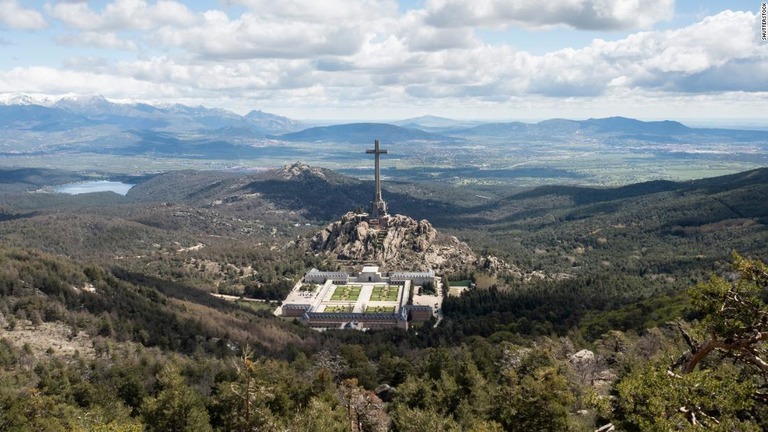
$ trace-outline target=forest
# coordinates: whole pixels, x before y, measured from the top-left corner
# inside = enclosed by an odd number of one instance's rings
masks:
[[[348,209],[346,201],[320,215],[307,210],[320,206],[309,193],[290,200],[291,190],[344,191],[351,204],[365,184],[339,175],[284,180],[212,173],[180,172],[140,179],[139,188],[124,198],[103,193],[71,197],[32,192],[39,185],[7,179],[0,196],[0,430],[150,430],[418,431],[595,430],[765,430],[768,425],[765,343],[768,327],[767,209],[753,198],[768,189],[766,170],[686,183],[654,183],[607,189],[545,187],[528,190],[496,189],[493,203],[471,198],[471,192],[438,185],[392,184],[396,211],[429,217],[436,228],[465,241],[480,254],[493,254],[515,266],[525,277],[486,273],[482,268],[444,275],[445,280],[469,280],[477,286],[459,297],[444,298],[444,319],[403,330],[314,332],[295,320],[275,319],[271,310],[308,268],[333,269],[342,265],[332,257],[307,253],[297,241]],[[222,300],[209,294],[224,293],[273,301],[262,306]]]

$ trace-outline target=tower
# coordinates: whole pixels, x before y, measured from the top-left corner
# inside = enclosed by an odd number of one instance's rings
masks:
[[[375,139],[375,149],[366,149],[366,154],[374,154],[375,160],[375,192],[373,201],[371,202],[370,217],[377,218],[387,215],[387,207],[381,195],[381,187],[380,164],[379,156],[382,154],[388,154],[387,150],[383,150],[379,148],[379,141]]]

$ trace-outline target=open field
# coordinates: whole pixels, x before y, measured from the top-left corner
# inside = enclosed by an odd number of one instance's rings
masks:
[[[371,301],[397,301],[398,296],[400,288],[399,286],[375,286],[372,290],[370,298]]]
[[[543,185],[586,185],[615,186],[660,179],[679,181],[734,173],[768,164],[768,144],[763,140],[745,142],[690,138],[690,142],[649,142],[605,136],[597,136],[588,140],[573,136],[567,139],[556,137],[536,139],[503,137],[467,136],[449,146],[442,142],[420,142],[405,150],[396,143],[389,144],[398,158],[389,158],[382,170],[385,179],[396,179],[400,181],[436,181],[447,184],[479,187],[502,186],[531,187]],[[230,148],[205,153],[210,157],[200,157],[199,142],[187,137],[179,137],[180,146],[188,146],[187,151],[164,155],[93,152],[88,143],[99,137],[94,136],[77,145],[68,145],[64,151],[55,146],[42,152],[33,144],[51,137],[23,131],[0,157],[0,167],[58,168],[75,171],[120,174],[145,174],[185,169],[206,170],[260,170],[292,163],[298,159],[311,165],[329,168],[359,179],[371,179],[374,172],[369,160],[356,144],[336,140],[318,155],[313,142],[282,142],[279,146],[257,141],[235,152]],[[120,143],[112,143],[114,151]]]
[[[235,303],[241,306],[244,306],[250,308],[255,311],[269,311],[274,310],[276,306],[271,302],[258,302],[252,301],[236,300]]]
[[[453,287],[453,286],[449,288],[449,292],[448,295],[451,296],[456,297],[460,297],[462,294],[467,288],[468,287]]]

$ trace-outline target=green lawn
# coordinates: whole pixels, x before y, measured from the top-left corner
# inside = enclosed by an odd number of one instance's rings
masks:
[[[358,298],[362,287],[356,286],[351,286],[343,285],[335,288],[335,290],[331,298],[332,301],[356,301]]]
[[[312,283],[310,284],[303,284],[300,288],[299,290],[303,292],[313,292],[317,290],[319,286],[319,285]]]
[[[276,306],[269,302],[257,302],[241,300],[235,300],[235,303],[241,306],[244,306],[252,309],[255,311],[270,310],[274,310]]]
[[[330,305],[325,307],[324,312],[327,313],[351,313],[353,309],[353,306],[352,306]]]
[[[395,311],[395,306],[370,306],[366,307],[366,313],[394,313]]]
[[[372,290],[370,301],[397,301],[400,286],[375,286]]]

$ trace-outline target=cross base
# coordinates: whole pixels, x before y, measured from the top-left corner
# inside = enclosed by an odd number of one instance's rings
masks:
[[[381,199],[371,202],[370,217],[374,218],[378,218],[382,216],[387,216],[387,206],[385,202]]]

